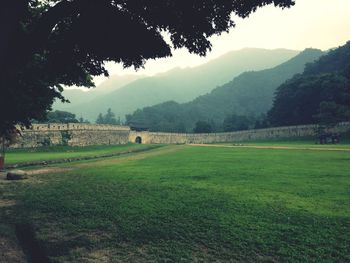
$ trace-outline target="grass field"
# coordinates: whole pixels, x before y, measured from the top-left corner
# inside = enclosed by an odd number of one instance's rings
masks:
[[[6,154],[6,163],[11,164],[22,163],[35,161],[50,160],[71,158],[86,157],[120,153],[127,151],[131,151],[141,149],[147,149],[150,145],[134,144],[127,144],[125,145],[110,145],[96,146],[78,147],[64,146],[44,147],[40,148],[20,149],[13,149],[9,150]]]
[[[258,141],[256,142],[252,142],[232,143],[229,145],[235,145],[240,144],[244,145],[257,146],[282,146],[294,148],[296,147],[299,148],[310,148],[329,149],[350,149],[350,144],[346,143],[334,144],[322,144],[324,145],[317,144],[312,141],[300,141],[288,142],[278,141],[274,142],[264,141]]]
[[[0,235],[13,236],[15,227],[30,234],[43,255],[54,262],[291,262],[350,262],[349,234],[350,222],[350,152],[334,151],[208,147],[173,145],[138,153],[98,160],[60,165],[59,168],[71,168],[65,172],[33,175],[28,179],[20,182],[0,182],[0,193],[3,200],[16,200],[15,204],[9,208],[0,207]]]
[[[346,149],[350,149],[350,134],[346,134],[342,136],[339,144],[326,144],[320,145],[317,139],[308,137],[302,138],[292,138],[287,140],[282,138],[279,138],[267,140],[247,141],[231,143],[218,143],[224,145],[235,145],[258,146],[277,146],[297,148],[325,148]]]

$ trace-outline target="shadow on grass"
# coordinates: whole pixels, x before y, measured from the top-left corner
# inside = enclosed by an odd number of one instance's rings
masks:
[[[45,239],[46,253],[51,257],[69,256],[75,248],[94,249],[108,248],[117,254],[116,247],[123,243],[127,243],[126,251],[136,257],[142,254],[146,260],[160,260],[167,259],[173,261],[187,260],[222,261],[230,260],[243,261],[321,261],[325,260],[345,262],[349,260],[347,248],[348,237],[345,230],[348,226],[348,218],[320,216],[295,209],[288,209],[282,202],[268,203],[256,203],[242,199],[236,193],[228,194],[207,189],[197,189],[187,185],[161,185],[143,180],[113,182],[107,178],[93,180],[84,178],[84,183],[77,177],[68,182],[60,182],[28,192],[24,196],[20,214],[27,217],[28,223],[40,226],[42,222],[47,226],[60,226],[55,230],[66,229],[69,236],[80,236],[67,240],[51,239],[49,234]],[[89,239],[90,233],[107,233],[112,229],[118,230],[100,243],[99,239]],[[22,230],[27,231],[29,236],[35,236],[31,228]],[[35,243],[32,251],[43,248]],[[68,224],[74,221],[74,226]],[[128,260],[136,259],[131,256]]]
[[[45,248],[44,248],[43,244],[36,239],[35,232],[33,228],[30,224],[16,224],[15,229],[17,238],[26,256],[29,263],[49,263],[51,262],[46,254]]]

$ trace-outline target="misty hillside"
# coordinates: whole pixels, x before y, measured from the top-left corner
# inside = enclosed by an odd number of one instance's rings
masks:
[[[105,112],[109,107],[118,116],[123,117],[139,108],[150,106],[170,100],[173,100],[180,103],[187,102],[201,95],[208,93],[216,87],[225,83],[245,71],[250,70],[259,70],[272,67],[284,62],[296,55],[298,51],[282,49],[273,50],[257,49],[243,49],[243,50],[231,52],[225,55],[198,67],[183,69],[178,68],[155,76],[139,79],[128,84],[118,89],[101,96],[96,96],[93,100],[87,99],[85,103],[73,103],[64,107],[64,109],[90,120],[94,121],[100,112]],[[99,86],[94,90],[98,95]]]
[[[271,107],[274,93],[277,87],[297,73],[303,72],[306,63],[312,62],[323,54],[322,51],[314,49],[307,49],[288,61],[280,65],[270,69],[258,71],[245,72],[226,84],[213,90],[211,93],[199,97],[188,103],[180,104],[173,101],[166,102],[152,107],[147,107],[142,110],[138,110],[127,118],[129,122],[141,123],[149,127],[154,131],[171,131],[175,132],[192,131],[194,125],[197,121],[202,120],[207,121],[213,125],[217,131],[221,129],[223,120],[227,115],[232,114],[251,116],[258,116],[267,112]]]
[[[82,103],[86,103],[101,96],[105,95],[118,89],[144,76],[132,75],[125,75],[121,76],[117,75],[113,75],[99,85],[95,88],[85,89],[65,89],[63,92],[64,97],[70,101],[70,103],[61,103],[60,101],[56,101],[53,106],[54,109],[59,110],[66,110],[72,107],[77,107]]]

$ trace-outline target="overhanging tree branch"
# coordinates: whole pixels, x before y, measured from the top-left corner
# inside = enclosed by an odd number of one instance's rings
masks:
[[[164,0],[46,0],[46,7],[41,0],[5,0],[2,8],[9,7],[15,16],[6,16],[5,23],[15,30],[5,30],[4,26],[0,24],[0,39],[11,39],[7,44],[3,42],[0,46],[1,69],[0,84],[2,92],[0,98],[0,132],[8,130],[16,124],[29,125],[32,119],[39,119],[50,109],[55,98],[62,98],[60,94],[62,90],[53,88],[62,85],[92,85],[91,76],[105,74],[104,61],[112,61],[123,63],[126,67],[130,66],[141,67],[146,60],[169,56],[171,52],[169,44],[165,42],[160,32],[165,31],[169,33],[174,48],[187,48],[190,52],[204,56],[211,47],[208,37],[227,31],[235,25],[231,18],[232,13],[245,18],[259,7],[271,4],[284,8],[294,4],[293,0]],[[21,7],[20,12],[15,8],[16,4]]]

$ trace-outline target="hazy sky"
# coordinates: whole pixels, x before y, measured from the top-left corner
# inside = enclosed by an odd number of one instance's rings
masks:
[[[265,48],[269,49],[282,48],[301,50],[310,47],[318,48],[324,50],[345,44],[350,38],[350,0],[296,0],[296,5],[289,9],[282,9],[269,6],[259,9],[247,19],[235,19],[236,27],[229,32],[222,35],[211,38],[213,49],[205,58],[189,54],[185,49],[173,51],[173,57],[164,59],[152,60],[147,62],[144,69],[139,70],[137,73],[132,69],[123,70],[120,65],[112,64],[108,64],[108,68],[111,74],[143,74],[151,75],[177,67],[192,67],[206,62],[221,55],[233,50],[238,50],[247,47]],[[100,83],[103,78],[96,78],[96,84]]]

